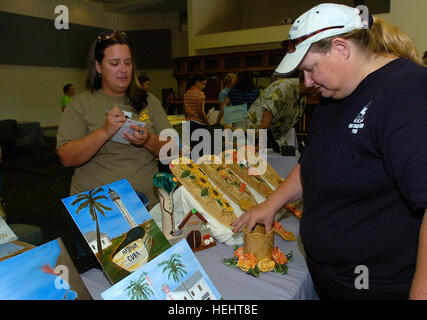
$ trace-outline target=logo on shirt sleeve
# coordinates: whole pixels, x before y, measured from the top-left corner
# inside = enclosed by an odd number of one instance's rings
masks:
[[[364,122],[366,111],[367,111],[369,106],[372,102],[372,99],[368,104],[364,106],[358,115],[353,121],[353,122],[349,124],[348,128],[352,129],[351,132],[353,134],[357,134],[359,129],[362,129],[364,126]]]

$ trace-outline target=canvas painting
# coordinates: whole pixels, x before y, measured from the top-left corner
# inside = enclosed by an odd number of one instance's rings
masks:
[[[105,300],[217,300],[222,299],[221,295],[217,290],[202,267],[185,239],[179,242],[145,265],[101,294],[101,297]]]
[[[20,244],[15,241],[6,243],[0,245],[0,261],[1,261],[26,249],[26,247]]]
[[[47,243],[0,262],[0,281],[1,285],[0,296],[0,300],[91,300],[92,298],[74,266],[68,253],[60,238]]]
[[[124,179],[85,192],[62,199],[63,202],[92,251],[100,263],[109,279],[113,284],[126,277],[170,247],[169,243],[128,181]]]

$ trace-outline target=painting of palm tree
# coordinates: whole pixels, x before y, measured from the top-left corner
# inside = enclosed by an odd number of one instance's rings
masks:
[[[79,214],[81,210],[86,209],[84,208],[89,208],[89,212],[92,218],[96,223],[97,248],[99,259],[103,266],[103,260],[101,239],[98,218],[98,213],[102,214],[105,218],[105,211],[112,211],[113,209],[104,205],[99,202],[99,200],[103,199],[107,200],[108,199],[105,195],[101,195],[95,196],[97,194],[105,190],[101,187],[94,189],[89,191],[88,194],[84,193],[77,196],[75,200],[70,205],[74,206],[79,203],[80,203],[76,211],[76,214]]]
[[[171,255],[170,259],[162,262],[157,265],[160,266],[164,266],[162,273],[164,273],[168,270],[168,279],[172,278],[175,282],[180,282],[190,298],[193,300],[193,298],[189,291],[185,286],[183,280],[182,282],[182,277],[186,274],[185,267],[179,258],[182,256],[176,253],[172,255]]]
[[[128,295],[131,299],[132,300],[149,300],[149,299],[154,293],[152,289],[150,284],[146,282],[146,277],[145,279],[144,274],[142,274],[138,279],[137,281],[131,281],[129,285],[126,289],[127,292],[128,290]]]

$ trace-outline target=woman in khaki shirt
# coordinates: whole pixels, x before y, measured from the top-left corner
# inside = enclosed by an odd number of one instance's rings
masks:
[[[158,164],[156,159],[162,146],[168,142],[159,140],[160,133],[163,129],[172,128],[159,100],[141,88],[138,82],[135,72],[134,45],[124,32],[108,31],[97,36],[90,50],[86,84],[88,91],[76,95],[63,114],[59,125],[57,137],[57,152],[63,165],[69,167],[76,167],[72,180],[70,194],[77,194],[122,179],[127,179],[136,191],[143,193],[148,199],[150,208],[159,201],[153,189],[152,177],[158,170]],[[126,115],[132,115],[136,120],[144,118],[145,127],[129,126],[134,129],[133,135],[124,132],[123,138],[130,144],[119,143],[111,140],[126,121]]]

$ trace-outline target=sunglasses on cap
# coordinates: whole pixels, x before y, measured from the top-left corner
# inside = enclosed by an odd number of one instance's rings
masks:
[[[97,36],[97,41],[98,43],[109,39],[115,37],[113,36],[119,35],[124,38],[126,38],[126,33],[119,31],[109,30],[111,31],[106,31]]]
[[[325,28],[313,32],[309,34],[293,39],[284,40],[281,44],[282,48],[287,52],[285,53],[291,53],[295,52],[296,48],[297,45],[311,37],[317,34],[327,30],[333,29],[344,28],[344,26],[333,26]]]

